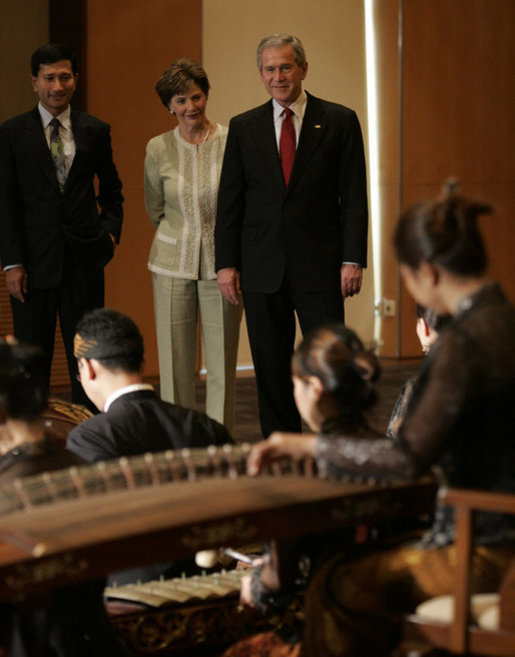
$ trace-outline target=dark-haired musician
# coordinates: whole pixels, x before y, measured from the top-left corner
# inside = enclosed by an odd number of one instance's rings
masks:
[[[515,489],[515,406],[515,309],[498,285],[486,277],[487,253],[478,227],[478,218],[491,208],[456,195],[451,191],[446,197],[414,205],[399,219],[394,243],[404,282],[415,301],[439,314],[452,316],[427,358],[416,382],[413,398],[395,441],[385,438],[367,438],[343,431],[325,435],[323,430],[313,437],[277,434],[253,447],[248,468],[254,474],[271,461],[286,455],[315,458],[321,471],[333,475],[379,480],[416,478],[435,467],[444,486],[514,493]],[[341,552],[332,560],[327,560],[315,575],[307,595],[306,626],[302,650],[303,656],[341,655],[345,657],[390,655],[399,637],[401,617],[426,598],[451,594],[456,555],[454,540],[454,519],[451,508],[437,508],[432,527],[422,541],[351,557]],[[471,587],[473,592],[494,591],[514,554],[515,528],[508,518],[492,513],[476,514],[476,538]]]
[[[126,654],[116,639],[105,612],[103,601],[104,580],[98,580],[69,586],[33,598],[19,606],[5,605],[0,606],[0,644],[8,650],[7,655],[14,657],[41,657],[45,656],[68,657],[106,655],[121,657]],[[45,471],[56,470],[81,463],[81,459],[67,451],[49,438],[46,434],[41,415],[47,404],[47,387],[44,351],[39,347],[15,343],[0,342],[0,477],[0,482]]]
[[[85,315],[78,324],[74,347],[78,365],[80,380],[87,395],[102,413],[87,420],[72,430],[67,438],[67,448],[89,462],[94,462],[132,455],[191,447],[203,447],[233,442],[226,428],[203,413],[164,402],[155,393],[151,385],[143,382],[142,375],[144,356],[143,338],[135,323],[128,317],[112,309],[97,309]]]
[[[137,326],[129,317],[111,309],[97,309],[85,315],[78,324],[74,347],[81,382],[87,395],[101,412],[72,429],[67,438],[67,448],[90,463],[146,453],[234,443],[225,426],[198,411],[180,407],[160,399],[149,384],[143,382],[142,373],[144,358],[143,338]],[[164,562],[113,574],[108,579],[119,584],[156,579],[161,575],[171,576],[177,570],[191,571],[192,562],[181,563],[180,567],[170,562]]]

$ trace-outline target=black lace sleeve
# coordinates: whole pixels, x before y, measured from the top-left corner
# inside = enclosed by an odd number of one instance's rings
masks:
[[[351,477],[379,480],[416,478],[425,472],[435,461],[439,452],[462,411],[477,372],[476,357],[462,334],[449,331],[434,348],[426,360],[416,383],[413,398],[395,441],[387,437],[373,438],[356,438],[339,435],[320,435],[317,446],[317,465],[324,476]]]
[[[390,438],[375,438],[325,437],[321,436],[318,441],[317,448],[317,462],[319,470],[322,476],[328,477],[332,476],[373,481],[414,477],[415,467],[410,454],[399,445],[395,445]]]

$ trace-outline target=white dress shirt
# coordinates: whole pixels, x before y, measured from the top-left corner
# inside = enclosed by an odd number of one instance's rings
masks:
[[[76,152],[76,148],[71,125],[71,109],[69,105],[66,110],[55,118],[59,120],[61,124],[59,131],[62,141],[65,160],[66,174],[68,175],[70,169]],[[50,123],[54,117],[39,102],[38,107],[48,146],[50,147],[50,138],[52,130]]]
[[[296,143],[298,143],[307,102],[307,98],[306,93],[302,90],[299,96],[289,107],[292,111],[292,122],[295,130],[296,138]],[[271,100],[273,104],[274,122],[278,152],[279,150],[279,146],[282,123],[284,116],[283,112],[285,108],[278,103],[275,99]]]
[[[104,405],[103,411],[107,412],[110,406],[114,401],[120,397],[132,392],[143,390],[154,390],[153,386],[150,384],[140,383],[132,384],[121,388],[117,390],[108,397]]]

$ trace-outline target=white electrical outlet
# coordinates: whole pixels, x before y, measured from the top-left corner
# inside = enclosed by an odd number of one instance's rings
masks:
[[[383,308],[384,316],[388,316],[392,317],[395,316],[396,312],[396,304],[394,300],[388,299],[383,299]]]
[[[376,299],[375,304],[375,315],[379,317],[392,317],[396,315],[396,302],[391,299],[381,298],[383,299]]]

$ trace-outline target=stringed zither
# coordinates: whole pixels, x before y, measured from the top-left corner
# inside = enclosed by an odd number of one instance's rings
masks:
[[[399,517],[413,518],[432,511],[436,489],[433,481],[378,483],[328,480],[317,477],[310,463],[300,465],[288,462],[257,478],[245,475],[247,446],[228,446],[140,456],[29,477],[0,486],[0,600],[12,600],[31,593],[166,559],[184,558],[200,550],[278,538],[288,538],[348,527],[388,523]]]

